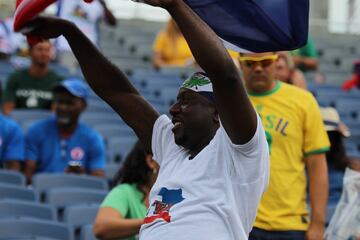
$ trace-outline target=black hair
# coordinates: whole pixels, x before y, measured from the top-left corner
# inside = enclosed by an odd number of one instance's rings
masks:
[[[343,142],[343,138],[340,132],[336,131],[328,131],[327,134],[328,134],[331,145],[330,149],[326,154],[327,161],[330,168],[344,171],[347,165],[348,161],[348,157],[346,156],[346,152],[345,147]]]
[[[113,187],[119,184],[125,184],[123,183],[132,184],[136,184],[137,188],[144,193],[141,187],[149,183],[149,177],[152,172],[146,161],[147,152],[143,145],[138,141],[133,147],[127,156],[122,166],[119,170],[115,176],[113,180]]]

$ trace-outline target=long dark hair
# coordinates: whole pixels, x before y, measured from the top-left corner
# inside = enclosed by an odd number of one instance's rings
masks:
[[[149,181],[149,177],[152,171],[147,164],[146,161],[147,152],[143,145],[138,141],[133,147],[127,156],[122,166],[117,173],[114,178],[112,184],[113,188],[119,184],[125,184],[123,183],[131,184],[135,184],[139,190],[143,192],[141,188],[142,186],[147,185]]]
[[[336,131],[329,131],[327,132],[331,144],[330,151],[326,152],[326,156],[329,167],[338,170],[340,170],[344,171],[347,165],[348,161],[348,156],[347,158],[345,147],[343,142],[343,138],[340,132]]]

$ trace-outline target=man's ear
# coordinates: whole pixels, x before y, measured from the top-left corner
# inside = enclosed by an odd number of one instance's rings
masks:
[[[216,108],[214,108],[213,117],[213,119],[214,123],[219,124],[220,121],[218,111],[217,112]]]

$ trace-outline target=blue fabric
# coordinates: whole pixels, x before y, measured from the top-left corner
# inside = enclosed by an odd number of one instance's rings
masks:
[[[19,125],[14,121],[8,118],[7,118],[0,114],[0,164],[6,161],[16,160],[23,161],[24,159],[24,155],[25,143],[23,134],[21,129]]]
[[[30,127],[26,135],[26,159],[37,161],[37,172],[59,173],[65,171],[69,164],[75,162],[84,168],[89,173],[94,170],[103,170],[105,166],[106,155],[104,142],[100,135],[91,128],[80,122],[76,130],[70,138],[66,139],[61,139],[59,135],[55,117],[51,117],[51,118],[37,122]]]
[[[253,229],[250,234],[249,239],[250,240],[298,240],[305,240],[305,231],[268,231],[256,228],[253,228]]]
[[[296,49],[305,45],[308,39],[309,17],[309,0],[255,0],[185,0],[190,7],[217,33],[219,37],[237,47],[243,49],[254,52],[264,52]]]
[[[83,81],[77,78],[72,77],[67,79],[66,79],[58,84],[54,89],[54,91],[58,91],[57,90],[62,88],[66,90],[76,97],[81,98],[85,100],[89,97],[90,93],[90,91],[88,85]]]

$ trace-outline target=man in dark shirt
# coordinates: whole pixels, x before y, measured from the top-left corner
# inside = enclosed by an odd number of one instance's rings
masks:
[[[55,84],[61,81],[61,77],[49,69],[49,64],[51,59],[52,47],[51,43],[47,40],[30,47],[31,64],[29,68],[18,70],[11,74],[7,82],[5,91],[4,92],[4,101],[3,110],[5,115],[8,115],[14,108],[19,109],[50,109],[53,99],[53,95],[52,90]]]

